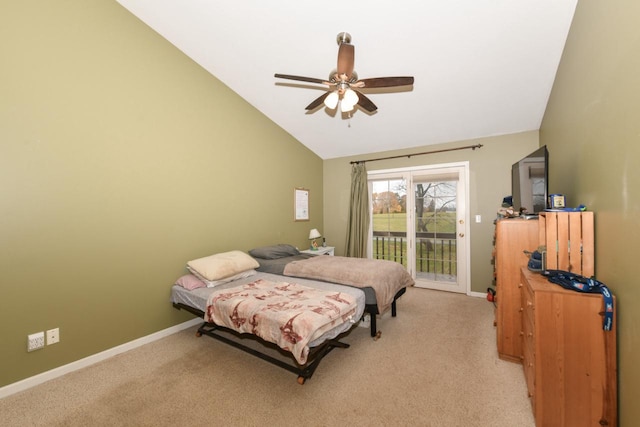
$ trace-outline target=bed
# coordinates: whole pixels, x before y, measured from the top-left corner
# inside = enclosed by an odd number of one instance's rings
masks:
[[[254,259],[240,251],[231,251],[187,262],[189,273],[178,279],[171,290],[171,300],[175,308],[182,309],[203,318],[204,322],[197,330],[197,336],[206,335],[233,346],[298,375],[298,381],[301,385],[312,376],[323,357],[336,348],[347,348],[348,344],[340,341],[359,321],[365,310],[365,295],[361,289],[326,282],[288,277],[255,271],[258,264]]]
[[[409,273],[400,264],[390,261],[333,256],[314,256],[300,253],[294,246],[286,244],[279,244],[252,249],[248,253],[260,263],[256,270],[285,276],[318,280],[357,287],[365,291],[366,301],[365,311],[370,315],[370,326],[371,336],[377,339],[382,334],[377,329],[376,317],[391,309],[391,314],[394,318],[397,313],[397,299],[405,293],[407,287],[414,285],[414,281]]]

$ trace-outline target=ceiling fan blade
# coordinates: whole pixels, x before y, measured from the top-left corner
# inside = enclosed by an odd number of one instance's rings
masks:
[[[325,80],[321,79],[292,75],[278,74],[273,75],[277,78],[281,78],[286,79],[306,82],[322,84],[331,85],[331,83]]]
[[[320,106],[331,92],[329,91],[328,91],[310,103],[306,108],[304,109],[308,111],[313,110]]]
[[[347,81],[351,78],[354,68],[354,60],[355,50],[354,46],[348,43],[341,43],[339,47],[337,67],[337,72],[338,76],[344,75],[347,77],[343,80]]]
[[[371,113],[375,112],[377,110],[377,106],[367,97],[359,91],[354,91],[356,92],[358,96],[358,100],[357,104],[368,112]]]
[[[359,88],[376,88],[387,87],[402,86],[413,85],[414,81],[414,77],[383,77],[379,78],[372,78],[359,80],[359,81],[352,85]]]

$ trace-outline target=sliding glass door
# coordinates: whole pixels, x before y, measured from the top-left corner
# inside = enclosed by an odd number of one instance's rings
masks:
[[[469,260],[467,249],[467,177],[468,163],[459,164],[369,172],[369,182],[371,206],[370,258],[389,260],[400,263],[410,272],[416,281],[416,286],[456,292],[467,292],[469,288],[467,275]]]

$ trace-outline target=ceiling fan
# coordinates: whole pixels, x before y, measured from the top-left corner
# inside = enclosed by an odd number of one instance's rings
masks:
[[[359,79],[354,69],[354,61],[355,47],[351,43],[351,35],[345,32],[340,32],[337,37],[337,42],[339,46],[337,62],[337,69],[331,72],[328,80],[284,74],[275,74],[275,78],[280,78],[305,82],[323,84],[329,87],[328,91],[310,103],[305,109],[308,111],[313,110],[323,104],[331,110],[336,109],[339,101],[342,112],[351,112],[357,105],[370,113],[376,112],[377,106],[361,92],[362,89],[392,87],[413,85],[414,77],[386,77]]]

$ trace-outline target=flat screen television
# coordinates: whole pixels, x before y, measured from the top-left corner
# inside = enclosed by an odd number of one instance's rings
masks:
[[[512,165],[512,205],[515,211],[519,211],[529,214],[536,214],[546,209],[548,205],[548,178],[549,154],[546,146],[543,146],[532,153]]]

